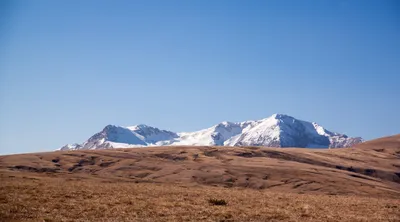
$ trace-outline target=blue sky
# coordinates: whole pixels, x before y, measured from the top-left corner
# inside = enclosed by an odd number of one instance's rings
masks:
[[[368,139],[400,133],[400,76],[400,3],[396,1],[319,0],[311,1],[238,1],[234,0],[156,1],[58,1],[46,0],[38,1],[0,1],[0,154],[53,150],[67,143],[82,142],[108,124],[128,126],[143,123],[175,131],[189,131],[201,129],[225,120],[236,121],[265,118],[275,113],[284,113],[300,119],[318,122],[328,129]]]

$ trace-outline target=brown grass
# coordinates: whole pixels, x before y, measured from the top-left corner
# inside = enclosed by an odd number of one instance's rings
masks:
[[[115,183],[87,180],[66,180],[58,178],[2,178],[0,194],[0,218],[6,221],[14,220],[49,221],[399,221],[400,215],[400,208],[399,201],[395,199],[385,199],[351,196],[312,195],[274,192],[239,188],[226,188],[205,186],[191,187],[183,185],[158,184],[150,183],[133,183],[125,182]],[[208,204],[209,199],[221,199],[227,202],[227,206],[216,206]]]
[[[357,148],[332,150],[284,149],[212,147],[179,147],[61,152],[0,156],[0,221],[400,221],[400,190],[398,174],[400,168],[399,163],[400,143],[396,143],[398,136],[371,145],[367,143]],[[226,205],[210,204],[210,200],[226,201]]]

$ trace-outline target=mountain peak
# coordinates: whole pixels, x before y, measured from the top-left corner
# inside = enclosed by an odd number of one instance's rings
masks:
[[[103,130],[104,131],[106,131],[110,129],[118,127],[119,126],[109,124],[105,126]]]
[[[149,126],[145,124],[138,124],[136,125],[135,125],[127,127],[126,128],[133,130],[143,129],[150,128],[155,128],[150,126]]]
[[[273,114],[270,118],[280,119],[289,118],[295,118],[286,114],[274,113],[276,114]]]
[[[177,133],[142,124],[127,127],[123,127],[114,125],[108,125],[100,132],[92,136],[85,142],[81,144],[65,145],[62,150],[75,149],[92,149],[141,146],[164,145],[209,145],[242,146],[294,147],[311,147],[315,148],[342,147],[348,147],[363,141],[360,137],[352,138],[346,135],[332,132],[313,122],[302,121],[288,115],[276,113],[269,117],[261,120],[253,121],[247,121],[236,123],[225,121],[206,129],[193,132]]]
[[[235,123],[227,121],[224,121],[214,126],[217,128],[220,127],[228,127],[234,125],[235,125]]]

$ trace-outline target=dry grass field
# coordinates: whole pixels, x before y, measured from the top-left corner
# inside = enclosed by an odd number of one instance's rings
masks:
[[[354,148],[345,149],[317,150],[293,148],[281,149],[254,147],[159,147],[139,149],[117,149],[107,150],[55,152],[0,156],[0,221],[400,221],[400,135],[364,143]]]

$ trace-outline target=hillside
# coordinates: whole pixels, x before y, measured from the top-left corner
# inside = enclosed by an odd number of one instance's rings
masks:
[[[214,221],[218,220],[235,221],[251,220],[256,221],[275,220],[296,221],[300,220],[321,221],[397,221],[400,217],[400,160],[400,135],[362,143],[354,148],[324,150],[293,148],[286,149],[255,147],[222,147],[206,146],[154,147],[143,149],[126,149],[61,151],[42,153],[0,156],[1,191],[0,196],[0,217],[12,219],[37,219],[50,218],[75,220],[84,218],[91,220],[102,218],[106,220],[136,220],[143,221],[162,220],[169,221],[196,220]],[[219,198],[227,201],[228,206],[213,206],[206,202],[211,198]]]

